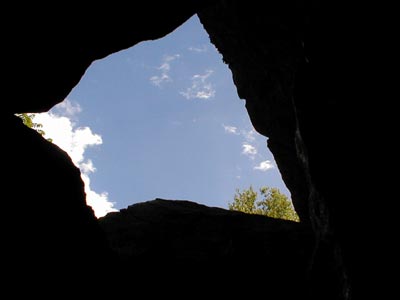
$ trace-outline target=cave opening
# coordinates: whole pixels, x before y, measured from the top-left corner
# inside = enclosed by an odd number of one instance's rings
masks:
[[[86,187],[87,203],[92,206],[98,217],[115,210],[119,210],[135,203],[158,198],[194,201],[205,205],[226,208],[233,199],[236,189],[245,189],[251,186],[256,190],[263,186],[276,187],[290,198],[290,192],[286,187],[272,155],[266,145],[266,138],[255,131],[249,119],[245,106],[245,100],[239,99],[232,78],[231,72],[216,49],[211,43],[197,16],[193,17],[163,39],[144,42],[92,63],[79,83],[71,92],[65,100],[47,113],[35,115],[36,120],[44,125],[44,131],[62,148],[68,152],[81,171]]]
[[[89,278],[110,274],[118,279],[136,271],[135,261],[142,261],[143,269],[157,275],[158,268],[151,268],[161,260],[173,258],[169,270],[176,270],[176,260],[201,258],[198,262],[225,293],[227,285],[218,283],[229,276],[235,294],[240,289],[248,294],[248,286],[267,286],[269,296],[288,299],[347,299],[367,291],[361,283],[375,280],[366,269],[362,257],[382,257],[370,250],[371,243],[386,252],[388,241],[373,236],[387,237],[387,217],[364,221],[371,211],[373,197],[364,195],[371,178],[386,177],[379,167],[392,165],[384,160],[371,169],[366,168],[365,157],[392,158],[388,153],[388,124],[379,122],[379,115],[389,121],[386,105],[364,105],[362,92],[370,93],[375,84],[366,85],[364,78],[375,78],[371,66],[381,58],[372,50],[367,60],[361,58],[373,40],[362,24],[344,16],[343,5],[285,1],[257,4],[244,1],[168,1],[155,4],[149,2],[135,3],[134,9],[119,4],[97,5],[87,10],[70,3],[23,15],[21,5],[6,10],[15,22],[4,27],[4,94],[9,95],[3,104],[5,161],[4,166],[6,196],[4,203],[4,256],[12,263],[5,266],[6,278],[22,283],[40,281],[38,294],[43,282],[57,281],[65,291],[77,284],[77,280],[62,280],[65,274],[85,275]],[[220,217],[221,210],[211,207],[207,213],[199,212],[207,220],[200,222],[190,212],[185,219],[168,215],[164,220],[173,227],[168,231],[161,221],[152,232],[128,226],[131,233],[149,244],[146,259],[132,251],[132,265],[113,268],[93,268],[99,261],[114,262],[115,258],[108,244],[109,233],[116,233],[117,245],[137,242],[113,225],[127,215],[128,209],[108,216],[115,218],[106,231],[99,227],[104,217],[97,221],[85,202],[84,188],[79,173],[66,153],[25,126],[14,114],[29,112],[44,112],[64,99],[86,71],[86,75],[65,101],[46,115],[63,123],[70,131],[59,131],[66,141],[66,149],[88,176],[93,194],[111,209],[158,197],[204,202],[200,195],[185,194],[186,190],[200,192],[214,207],[220,198],[226,206],[236,187],[246,188],[249,180],[256,188],[260,185],[248,174],[260,174],[261,184],[275,185],[265,178],[277,168],[261,173],[261,162],[272,160],[272,156],[250,158],[254,144],[244,144],[245,133],[252,132],[252,127],[228,117],[237,108],[246,117],[245,104],[255,128],[269,138],[268,145],[274,155],[300,215],[306,221],[299,224],[228,211],[223,211],[230,220]],[[231,69],[241,100],[223,95],[224,85],[217,79],[220,71],[200,62],[212,47],[192,41],[196,34],[190,33],[185,40],[193,43],[174,42],[178,48],[170,50],[161,44],[186,27],[187,23],[163,39],[139,44],[133,48],[121,51],[143,40],[162,37],[196,12]],[[181,276],[196,284],[196,291],[207,288],[207,284],[188,275],[188,270],[210,279],[189,265],[182,268]],[[182,284],[167,271],[168,287],[179,291]],[[246,274],[255,274],[260,270],[269,270],[261,276],[246,276],[250,284],[234,284]],[[137,93],[121,98],[110,92],[111,85],[120,93],[129,89]],[[191,56],[204,68],[197,69],[184,63],[184,59]],[[213,190],[224,185],[222,178],[231,184],[222,197]],[[164,209],[160,206],[148,219],[151,226]],[[372,151],[365,147],[372,132],[377,133]],[[247,164],[247,175],[243,167],[236,168],[234,154]],[[246,273],[231,261],[243,261],[250,266]],[[152,57],[146,61],[137,52],[142,46]],[[192,241],[197,228],[198,238],[189,253],[186,241]],[[127,277],[129,291],[142,285]],[[103,68],[102,78],[87,77]],[[159,287],[165,278],[156,278],[150,283]],[[80,98],[76,95],[85,85],[90,88]],[[180,68],[189,70],[181,79],[176,72]],[[112,66],[110,62],[118,57],[126,59]],[[221,257],[232,269],[221,268]],[[260,234],[260,222],[265,222],[265,234]],[[24,276],[14,276],[16,270],[26,270]],[[217,172],[222,166],[227,166],[225,175]],[[175,234],[175,239],[167,240],[165,233]],[[152,91],[153,97],[146,96],[144,89]],[[155,192],[150,195],[138,194],[146,190]],[[206,89],[194,91],[202,82]],[[124,87],[121,78],[129,82],[129,88]],[[220,221],[210,218],[215,211]],[[100,94],[106,101],[100,101],[94,94]],[[117,22],[111,21],[110,16],[118,16]],[[168,194],[167,188],[180,194]],[[104,60],[95,61],[117,51]],[[238,230],[241,223],[247,231]],[[203,258],[210,258],[205,266]],[[254,284],[254,277],[262,280]],[[254,257],[261,259],[248,263]]]

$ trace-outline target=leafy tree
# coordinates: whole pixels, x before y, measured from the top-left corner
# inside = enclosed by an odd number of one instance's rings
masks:
[[[234,200],[233,202],[228,204],[229,209],[232,210],[239,211],[250,214],[261,214],[261,209],[257,208],[257,204],[256,200],[258,195],[256,191],[254,191],[252,186],[250,186],[249,189],[244,189],[242,192],[238,189],[236,189],[236,192],[234,196]]]
[[[229,209],[232,210],[239,211],[251,214],[258,214],[270,217],[295,221],[299,223],[299,217],[295,211],[291,200],[285,195],[280,192],[278,188],[264,187],[260,188],[260,194],[263,198],[261,200],[257,200],[258,194],[251,185],[248,189],[241,190],[237,189],[234,197],[234,201],[228,204]]]
[[[21,113],[20,114],[16,114],[16,116],[20,117],[22,120],[24,125],[35,130],[44,137],[45,133],[42,128],[43,126],[43,125],[39,123],[35,123],[33,120],[35,114]],[[52,139],[50,138],[46,139],[50,142],[52,142]]]

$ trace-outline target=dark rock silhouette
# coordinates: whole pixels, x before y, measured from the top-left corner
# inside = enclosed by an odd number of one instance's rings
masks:
[[[99,224],[105,232],[112,249],[123,259],[138,261],[142,259],[155,260],[160,263],[170,260],[174,262],[191,263],[215,262],[222,261],[238,264],[253,264],[243,260],[269,253],[277,258],[282,256],[282,264],[293,265],[296,261],[300,264],[305,264],[307,255],[306,247],[313,243],[309,228],[300,223],[279,220],[257,215],[251,215],[219,208],[205,206],[191,201],[156,199],[154,200],[135,204],[118,212],[109,213],[103,217],[99,218]],[[271,260],[259,261],[260,267],[264,264],[271,264]],[[287,246],[279,245],[283,241],[287,241]],[[294,257],[299,255],[304,257],[300,259]],[[304,270],[306,265],[299,269]]]
[[[6,174],[3,178],[3,191],[8,199],[2,203],[2,254],[5,261],[2,267],[4,274],[15,274],[15,276],[6,277],[4,282],[11,278],[17,281],[25,279],[32,283],[42,281],[53,285],[60,279],[60,275],[73,274],[75,282],[82,282],[96,274],[96,270],[110,265],[115,258],[113,253],[109,247],[104,233],[99,225],[92,208],[86,205],[83,181],[81,180],[79,168],[75,167],[67,153],[43,138],[40,134],[24,125],[21,119],[17,116],[3,117],[7,125],[5,133],[7,145],[2,152],[5,158],[3,165]],[[66,284],[60,280],[59,284]]]
[[[308,293],[307,299],[364,299],[376,293],[381,299],[390,285],[380,276],[387,273],[382,266],[391,266],[398,259],[391,251],[396,219],[392,208],[377,214],[377,203],[394,198],[386,188],[389,175],[385,167],[394,165],[393,144],[396,102],[385,94],[388,84],[383,84],[385,72],[378,69],[378,65],[389,65],[384,41],[389,27],[380,28],[375,13],[351,12],[349,5],[338,2],[285,0],[268,2],[233,0],[191,1],[136,2],[124,5],[113,2],[84,9],[70,1],[42,7],[38,4],[9,4],[5,10],[9,21],[2,26],[2,48],[3,94],[8,96],[1,104],[1,115],[3,122],[3,183],[5,198],[2,209],[3,259],[10,263],[2,268],[8,281],[23,283],[55,279],[73,269],[73,282],[59,281],[63,287],[76,286],[78,277],[92,278],[108,272],[118,278],[124,267],[119,257],[108,247],[106,237],[85,200],[83,185],[79,173],[65,153],[22,125],[13,113],[46,111],[66,97],[93,61],[146,40],[161,38],[179,26],[196,13],[232,72],[239,96],[245,100],[248,113],[257,131],[269,137],[268,146],[273,153],[304,225],[313,235],[315,241],[305,272],[294,272],[300,278],[289,277],[287,286],[304,287],[298,290],[299,296]],[[169,247],[166,252],[178,259],[178,254],[201,265],[201,252],[176,252]],[[373,187],[380,187],[378,202],[371,191]],[[308,235],[298,235],[304,239],[304,250],[309,244]],[[252,252],[267,249],[256,243]],[[278,283],[274,281],[260,285],[265,287]],[[259,269],[255,266],[246,273],[254,273]],[[151,266],[155,274],[163,269]],[[276,226],[277,234],[282,234],[282,227]],[[219,274],[209,264],[211,274]],[[266,240],[278,238],[272,234]],[[211,253],[218,253],[219,246]]]
[[[198,204],[190,201],[156,199],[151,201],[134,204],[118,212],[112,212],[99,219],[99,223],[105,232],[111,247],[121,259],[122,270],[134,270],[134,272],[121,272],[132,281],[141,282],[154,280],[155,272],[164,284],[178,281],[184,288],[198,286],[204,291],[232,293],[245,293],[249,295],[260,292],[249,287],[268,283],[268,294],[285,298],[307,296],[308,266],[315,240],[308,226],[300,223],[269,218],[264,216],[246,214]],[[260,274],[252,273],[255,269],[260,270]]]

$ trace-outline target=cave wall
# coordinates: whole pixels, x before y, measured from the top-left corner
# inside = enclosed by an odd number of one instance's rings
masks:
[[[259,298],[260,289],[251,287],[262,287],[268,290],[268,299],[308,299],[308,280],[306,272],[313,246],[313,234],[306,224],[239,212],[215,207],[209,207],[191,201],[156,199],[129,205],[128,207],[99,218],[99,224],[104,230],[112,248],[117,252],[123,261],[124,269],[135,270],[129,278],[142,286],[155,275],[153,270],[157,270],[157,277],[162,277],[166,285],[178,283],[183,290],[195,291],[201,294],[228,297],[236,297],[241,294],[247,299]]]
[[[35,286],[29,290],[31,295],[45,295],[53,290],[66,291],[95,290],[104,283],[110,285],[118,268],[118,259],[110,248],[104,232],[99,226],[92,209],[86,204],[84,188],[79,171],[65,152],[42,138],[39,134],[23,125],[20,119],[13,114],[23,112],[44,112],[63,100],[78,82],[92,62],[115,52],[132,46],[141,41],[159,38],[172,31],[194,14],[201,1],[177,1],[159,2],[156,7],[153,2],[122,4],[98,4],[84,8],[81,3],[72,1],[58,2],[54,4],[9,4],[2,10],[9,18],[1,20],[3,89],[4,95],[0,112],[4,130],[2,137],[3,153],[2,172],[3,201],[2,212],[2,262],[3,286],[11,289],[16,284]],[[13,294],[26,291],[12,289]]]
[[[16,288],[15,284],[32,284],[40,295],[49,290],[48,286],[64,288],[72,285],[85,283],[89,277],[95,280],[99,270],[111,267],[116,255],[110,250],[105,234],[99,225],[91,207],[86,205],[84,187],[79,171],[66,152],[43,138],[40,134],[24,125],[18,116],[2,116],[7,128],[2,136],[3,150],[2,175],[2,189],[3,193],[1,225],[3,287],[7,289],[13,287],[12,294],[25,291]],[[67,274],[71,274],[70,280],[65,280]]]
[[[356,213],[352,208],[350,203],[344,204],[348,200],[337,185],[337,180],[344,177],[338,166],[345,161],[347,155],[338,141],[346,136],[345,132],[352,126],[337,126],[337,118],[344,118],[343,108],[346,102],[343,70],[346,63],[340,50],[344,42],[337,38],[341,28],[333,17],[337,17],[335,9],[315,2],[297,1],[284,1],[265,3],[234,1],[220,1],[216,6],[200,11],[199,16],[212,41],[220,51],[232,71],[239,96],[246,101],[246,108],[257,131],[269,137],[268,146],[273,154],[284,179],[292,194],[293,203],[302,220],[310,223],[315,233],[316,243],[312,266],[310,273],[311,299],[350,299],[352,293],[349,273],[354,259],[353,245],[347,241],[355,237],[349,226]],[[344,181],[342,189],[348,187],[352,183]]]
[[[4,243],[7,247],[6,258],[19,263],[20,267],[31,264],[30,270],[45,266],[51,270],[86,264],[89,270],[93,257],[113,261],[90,207],[86,206],[83,187],[78,171],[64,152],[42,139],[13,116],[16,112],[43,112],[62,101],[78,82],[93,61],[146,40],[161,38],[196,13],[232,72],[239,96],[244,99],[252,122],[257,131],[269,138],[268,143],[286,183],[291,192],[296,209],[304,222],[309,222],[315,236],[315,249],[309,267],[311,299],[358,299],[365,287],[378,276],[365,271],[365,263],[359,253],[369,256],[368,264],[377,267],[370,244],[388,244],[377,233],[384,229],[385,218],[374,214],[374,198],[365,189],[375,183],[363,165],[380,149],[387,149],[390,143],[377,134],[391,128],[378,113],[390,113],[390,106],[387,102],[370,105],[360,101],[360,90],[365,89],[360,83],[368,74],[358,53],[368,50],[369,43],[359,44],[359,35],[350,21],[342,16],[347,7],[332,2],[291,0],[262,3],[258,1],[194,1],[170,1],[154,4],[98,5],[87,10],[71,1],[43,7],[35,3],[36,14],[28,13],[33,7],[9,6],[5,11],[14,22],[2,25],[3,53],[3,94],[10,95],[1,105],[1,114],[6,128],[4,142],[6,153],[3,169],[8,196],[3,212]],[[373,132],[375,139],[374,148],[368,138]],[[374,178],[380,169],[373,165]],[[381,150],[381,159],[385,159],[386,150]],[[376,222],[368,222],[373,215]],[[71,265],[65,261],[77,262]]]
[[[392,114],[397,111],[386,92],[389,80],[385,76],[387,70],[383,66],[392,64],[386,45],[387,28],[375,18],[380,11],[378,7],[354,6],[338,1],[272,1],[268,3],[260,3],[256,1],[221,1],[215,5],[199,12],[199,16],[212,41],[220,51],[232,72],[239,96],[246,101],[246,108],[257,131],[269,137],[268,145],[281,171],[284,180],[292,194],[294,204],[303,221],[309,221],[315,234],[316,243],[309,275],[312,299],[360,299],[374,295],[386,294],[389,284],[383,283],[378,274],[385,272],[382,268],[395,258],[390,254],[387,237],[392,235],[394,215],[390,212],[378,213],[380,200],[394,198],[387,189],[389,178],[386,168],[394,163],[390,154],[392,147],[389,136],[396,135],[392,121],[397,118]],[[377,158],[379,162],[370,164],[371,158]],[[378,186],[378,195],[374,195],[373,189]]]
[[[211,41],[223,55],[223,60],[227,63],[233,74],[233,79],[240,97],[246,101],[246,107],[255,129],[260,133],[268,137],[268,147],[272,152],[286,184],[291,192],[293,201],[300,218],[305,222],[309,221],[308,204],[308,191],[302,169],[297,158],[294,134],[296,127],[296,118],[293,106],[293,92],[297,67],[300,62],[304,60],[303,41],[305,17],[302,13],[304,8],[292,4],[292,1],[283,1],[268,3],[264,3],[236,1],[219,1],[219,4],[200,12],[199,17],[210,37]]]
[[[145,40],[151,40],[163,37],[179,26],[195,13],[198,8],[210,1],[189,0],[184,2],[178,1],[161,1],[156,4],[149,2],[142,2],[125,4],[117,2],[112,4],[101,4],[85,7],[77,1],[66,1],[55,4],[25,4],[21,9],[20,5],[10,4],[5,10],[12,22],[3,24],[1,32],[5,46],[2,51],[4,65],[2,74],[7,74],[7,80],[5,86],[5,95],[13,95],[13,99],[5,103],[2,107],[2,111],[10,113],[17,112],[43,112],[48,110],[56,104],[64,100],[71,90],[78,82],[93,61],[104,57],[112,53],[125,49]]]
[[[273,154],[284,180],[291,192],[294,205],[302,221],[310,223],[315,233],[316,243],[312,269],[309,273],[312,296],[317,299],[349,299],[350,293],[347,270],[340,254],[342,250],[331,223],[332,216],[329,204],[331,193],[315,183],[321,179],[327,187],[331,185],[325,172],[333,167],[326,164],[334,161],[326,158],[333,150],[329,141],[332,137],[333,121],[331,117],[338,105],[333,100],[329,89],[325,90],[325,82],[324,73],[335,71],[325,65],[326,57],[321,61],[315,62],[313,54],[308,51],[310,30],[313,14],[312,7],[307,7],[303,1],[282,1],[269,3],[234,1],[220,1],[217,5],[200,11],[199,16],[212,41],[223,55],[223,60],[229,65],[240,97],[246,101],[246,108],[253,124],[257,131],[268,137],[268,146]],[[318,146],[310,162],[308,142],[303,139],[303,134],[311,134],[312,146]],[[310,163],[315,163],[321,171],[315,174],[310,168]],[[309,64],[321,66],[319,70],[310,70]],[[313,36],[311,43],[317,43],[319,36]],[[318,82],[311,82],[313,78],[323,78]],[[332,47],[324,50],[333,51]],[[315,131],[316,124],[319,128]]]

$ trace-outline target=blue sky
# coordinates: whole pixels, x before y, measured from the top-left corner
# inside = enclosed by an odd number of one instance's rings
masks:
[[[227,208],[228,202],[232,201],[236,188],[243,189],[253,185],[254,189],[266,185],[279,188],[284,194],[290,195],[282,180],[272,155],[266,145],[267,138],[255,133],[245,109],[245,101],[238,98],[230,70],[222,61],[222,57],[211,43],[198,18],[194,16],[178,29],[160,40],[143,42],[129,49],[118,52],[92,64],[79,83],[71,92],[65,101],[46,113],[36,115],[35,120],[43,124],[47,137],[52,137],[55,143],[68,152],[76,165],[80,168],[86,185],[87,201],[94,209],[98,217],[110,211],[122,209],[134,203],[160,198],[195,201],[206,205]]]

